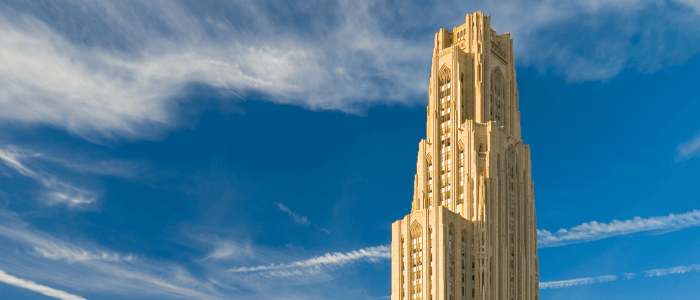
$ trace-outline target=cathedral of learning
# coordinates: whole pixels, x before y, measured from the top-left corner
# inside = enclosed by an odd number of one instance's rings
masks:
[[[534,189],[531,174],[530,147],[521,140],[519,102],[513,51],[513,41],[508,33],[499,34],[491,28],[489,16],[478,12],[465,16],[465,23],[450,30],[441,29],[435,34],[429,90],[426,138],[419,143],[411,213],[392,224],[391,263],[392,300],[472,300],[538,300],[539,277]]]

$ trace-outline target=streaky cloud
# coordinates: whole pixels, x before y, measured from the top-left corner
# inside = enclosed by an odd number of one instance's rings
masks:
[[[645,277],[649,277],[662,276],[674,274],[681,274],[696,271],[700,271],[700,264],[695,264],[688,266],[680,266],[671,268],[663,269],[655,269],[644,271]]]
[[[686,160],[695,156],[700,155],[700,132],[692,139],[684,142],[679,145],[677,149],[676,161]]]
[[[558,281],[540,282],[539,285],[540,289],[552,289],[570,287],[574,286],[608,282],[617,280],[619,276],[613,275],[604,275],[604,276],[581,278]],[[700,271],[700,264],[695,264],[688,266],[681,266],[663,269],[655,269],[644,271],[644,277],[653,277],[677,274],[682,274],[691,272]],[[623,272],[623,277],[628,280],[636,277],[636,273],[627,272]]]
[[[618,277],[615,275],[606,275],[602,276],[588,278],[582,278],[559,281],[541,282],[540,281],[539,286],[540,289],[553,289],[569,287],[583,285],[616,281]]]
[[[222,299],[221,295],[212,288],[212,284],[207,281],[202,282],[191,275],[182,266],[150,260],[144,257],[136,257],[130,254],[125,255],[103,249],[88,242],[79,244],[59,239],[53,236],[33,229],[27,224],[20,220],[16,213],[0,210],[0,254],[4,259],[0,260],[0,266],[7,272],[21,273],[25,278],[40,279],[76,289],[123,295],[150,295],[171,298],[204,299]],[[7,264],[8,259],[12,259],[12,263]]]
[[[50,19],[40,19],[28,11],[15,11],[11,6],[3,7],[7,18],[0,18],[0,27],[2,56],[13,63],[0,63],[0,119],[52,125],[90,140],[121,137],[132,138],[146,138],[177,123],[177,117],[171,113],[177,102],[192,84],[203,84],[220,92],[223,97],[245,98],[249,92],[265,95],[264,99],[277,103],[297,105],[316,110],[338,110],[358,114],[370,103],[390,103],[405,102],[407,97],[426,92],[427,88],[418,84],[425,76],[403,71],[403,65],[412,64],[415,58],[430,52],[428,47],[403,47],[406,43],[398,38],[388,38],[378,27],[377,20],[370,15],[370,5],[337,4],[343,7],[330,13],[343,15],[334,33],[308,40],[289,29],[275,30],[269,19],[269,8],[261,4],[242,5],[238,4],[219,5],[222,9],[199,15],[176,2],[162,3],[132,3],[116,6],[107,1],[88,4],[79,1],[74,3],[54,4],[54,8],[70,15],[76,23],[87,22],[100,33],[82,32],[93,44],[82,43],[72,38],[76,33]],[[250,13],[254,17],[244,26],[222,13],[238,14],[237,10]],[[351,57],[374,67],[370,70],[347,64],[340,57]],[[72,12],[87,10],[93,19]],[[400,55],[389,51],[395,47],[403,48]],[[396,83],[386,84],[385,78],[396,78]],[[155,14],[162,22],[152,21]],[[202,4],[203,11],[210,10]]]
[[[363,0],[354,2],[331,1],[324,5],[300,5],[290,2],[294,9],[279,11],[269,1],[212,3],[150,2],[126,2],[115,5],[111,1],[89,2],[49,2],[44,4],[62,18],[51,18],[34,6],[2,4],[0,26],[0,119],[31,124],[49,124],[90,140],[122,138],[147,139],[178,125],[177,104],[193,84],[209,86],[226,99],[246,99],[252,96],[276,103],[295,105],[314,110],[334,110],[361,115],[372,105],[397,103],[415,105],[427,94],[428,73],[414,72],[427,66],[435,28],[458,24],[466,14],[480,8],[487,14],[493,14],[494,29],[510,31],[516,42],[516,61],[519,66],[553,69],[572,82],[609,80],[631,65],[646,73],[681,63],[700,51],[700,44],[692,38],[700,32],[700,16],[700,6],[692,0],[658,1],[609,1],[529,2],[514,0],[460,4],[453,10],[444,10],[441,1],[427,5],[400,3],[401,14],[394,14],[397,3]],[[565,35],[553,36],[551,28],[570,28]],[[664,32],[674,32],[685,38],[671,38]],[[309,20],[300,25],[289,20]]]
[[[301,225],[305,226],[310,225],[310,223],[307,218],[306,216],[301,216],[291,211],[291,209],[282,203],[276,202],[275,203],[281,211],[286,212],[294,221],[297,225]]]
[[[97,199],[96,193],[83,188],[78,187],[59,179],[55,175],[42,171],[33,169],[26,165],[24,161],[29,158],[41,156],[41,153],[33,153],[25,151],[15,146],[8,146],[0,150],[0,161],[20,174],[27,177],[31,178],[45,187],[49,192],[45,193],[45,202],[51,205],[64,204],[70,207],[82,207],[94,203]]]
[[[538,248],[556,247],[561,246],[598,240],[610,237],[648,231],[673,231],[691,227],[700,226],[700,210],[695,210],[681,214],[671,214],[667,216],[656,216],[647,218],[635,217],[632,219],[622,221],[614,220],[609,223],[599,223],[595,221],[584,223],[571,228],[567,230],[563,228],[553,233],[549,231],[540,229],[537,230],[538,242]]]
[[[26,289],[51,297],[64,300],[86,300],[85,298],[59,290],[49,287],[35,283],[35,282],[19,278],[8,274],[2,270],[0,270],[0,282],[3,282],[7,284]]]
[[[334,252],[336,253],[327,253],[324,255],[311,258],[306,260],[283,264],[275,264],[250,267],[242,267],[230,269],[227,271],[236,273],[245,272],[256,272],[267,271],[274,276],[289,276],[295,274],[293,269],[310,268],[325,266],[343,265],[358,260],[366,260],[374,262],[385,259],[389,259],[391,255],[389,246],[379,246],[377,247],[371,247],[344,253]]]
[[[207,255],[202,261],[210,260],[234,259],[244,257],[250,258],[254,256],[254,252],[252,247],[250,243],[240,244],[235,243],[231,242],[221,241],[217,241],[215,244],[214,250]]]

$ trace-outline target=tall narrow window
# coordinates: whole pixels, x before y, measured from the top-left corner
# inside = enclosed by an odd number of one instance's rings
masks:
[[[422,228],[417,224],[413,226],[411,233],[411,299],[418,299],[422,298],[423,260],[423,251]]]
[[[400,239],[400,247],[399,249],[401,257],[400,266],[400,276],[399,295],[400,299],[405,299],[405,288],[406,290],[405,281],[405,269],[406,265],[405,254],[405,241],[403,235]]]
[[[474,255],[471,255],[471,273],[472,287],[476,287],[475,277],[476,271],[475,264],[475,260]],[[474,297],[474,289],[472,289],[472,297]]]
[[[428,291],[430,296],[429,299],[432,299],[432,295],[433,291],[432,284],[434,279],[433,275],[434,265],[434,259],[433,261],[434,251],[433,247],[434,237],[432,227],[429,227],[428,230],[429,231],[428,235],[429,239],[428,238],[429,252],[428,275],[427,277],[429,278],[428,285]]]
[[[509,299],[514,300],[515,298],[515,261],[515,234],[514,221],[515,217],[514,212],[515,205],[516,187],[517,181],[516,177],[517,171],[517,154],[513,146],[511,144],[506,151],[506,164],[507,198],[506,202],[508,214],[506,216],[508,229],[508,250],[510,255],[508,257],[509,266],[508,273],[509,278],[508,279]]]
[[[454,241],[455,233],[455,229],[453,224],[450,224],[448,228],[448,238],[447,253],[449,266],[448,273],[448,293],[452,299],[454,294],[455,284],[455,245]]]
[[[459,181],[459,195],[458,204],[464,204],[464,179],[465,181],[464,174],[464,148],[462,144],[460,142],[459,149]]]
[[[496,121],[499,125],[503,126],[503,113],[505,94],[505,81],[500,68],[496,67],[493,72],[491,78],[491,106],[490,110],[491,120]]]
[[[450,141],[452,104],[451,93],[451,71],[447,68],[443,68],[440,72],[438,77],[439,89],[439,111],[438,122],[440,125],[440,183],[441,205],[449,207],[452,202],[451,195],[451,154],[450,156],[451,145]]]
[[[465,278],[467,273],[466,266],[466,260],[467,238],[467,233],[464,229],[461,234],[461,262],[462,294],[464,300],[465,298],[466,283]]]
[[[433,177],[433,173],[432,158],[428,156],[428,197],[427,206],[432,206],[433,204],[433,194],[434,186]]]

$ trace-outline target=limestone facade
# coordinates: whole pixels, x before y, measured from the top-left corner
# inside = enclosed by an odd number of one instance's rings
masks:
[[[441,28],[435,36],[429,91],[426,139],[420,141],[411,213],[392,224],[392,293],[391,300],[468,300],[473,299],[538,300],[538,267],[536,221],[529,146],[521,140],[520,116],[512,40],[508,33],[500,34],[490,28],[490,17],[477,12],[466,16],[465,23],[449,31]]]

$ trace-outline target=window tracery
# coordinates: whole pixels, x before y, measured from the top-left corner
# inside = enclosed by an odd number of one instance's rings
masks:
[[[422,298],[422,294],[423,254],[423,250],[422,229],[419,224],[413,226],[411,233],[411,299],[418,299]]]
[[[439,114],[438,119],[440,126],[440,182],[441,192],[440,204],[449,206],[452,202],[451,195],[451,157],[450,153],[451,147],[450,135],[451,129],[451,110],[452,106],[451,91],[451,73],[449,68],[444,67],[440,72],[438,77],[439,93]]]
[[[502,73],[498,67],[496,67],[493,72],[491,78],[491,97],[490,110],[491,120],[496,121],[498,125],[503,125],[503,113],[505,94],[505,81]]]

